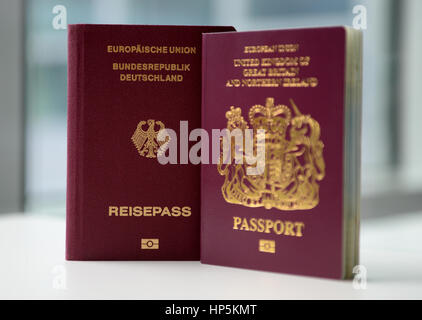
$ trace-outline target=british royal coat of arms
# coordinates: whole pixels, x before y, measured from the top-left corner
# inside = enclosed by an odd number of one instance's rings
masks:
[[[226,114],[228,131],[239,129],[243,130],[251,128],[255,132],[259,129],[265,130],[265,168],[262,175],[246,175],[246,164],[223,163],[221,154],[218,166],[218,172],[225,177],[224,183],[221,189],[224,199],[229,203],[241,205],[248,207],[264,207],[268,209],[274,208],[285,211],[300,210],[308,210],[317,206],[319,202],[319,183],[325,176],[325,164],[323,156],[324,145],[320,138],[320,124],[309,115],[303,115],[293,101],[290,99],[291,109],[285,105],[275,105],[274,98],[267,98],[265,106],[261,105],[255,105],[250,108],[248,116],[249,123],[243,119],[241,108],[232,107]]]

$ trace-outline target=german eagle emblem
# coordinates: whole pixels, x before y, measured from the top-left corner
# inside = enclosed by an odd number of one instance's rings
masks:
[[[163,141],[158,141],[157,137],[159,132],[165,128],[163,122],[150,119],[146,121],[140,121],[131,139],[139,153],[142,157],[155,158],[159,155],[163,153],[166,149],[169,142],[169,136]]]

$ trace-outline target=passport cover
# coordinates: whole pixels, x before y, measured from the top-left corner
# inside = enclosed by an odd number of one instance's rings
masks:
[[[70,260],[199,260],[200,186],[200,167],[191,165],[160,165],[156,158],[160,145],[156,138],[157,131],[164,127],[178,130],[180,120],[187,120],[192,127],[200,127],[201,95],[201,34],[207,32],[233,31],[233,27],[102,25],[70,25],[68,33],[68,156],[66,258]]]
[[[348,29],[341,27],[301,29],[227,33],[203,35],[203,82],[202,127],[210,133],[214,129],[265,129],[265,169],[263,175],[251,176],[246,174],[247,164],[202,165],[201,182],[201,259],[203,263],[332,278],[350,277],[351,267],[346,265],[346,250],[352,250],[353,263],[357,262],[356,232],[346,239],[346,233],[355,232],[358,208],[354,208],[351,224],[346,223],[344,186],[345,162],[346,139],[354,139],[355,151],[360,147],[358,119],[353,133],[346,132],[347,82],[358,85],[359,79],[347,79],[346,70]],[[355,63],[349,71],[359,75],[359,48],[357,46]],[[359,103],[359,87],[351,87],[357,107]],[[357,169],[360,160],[352,158]],[[357,184],[353,186],[357,194]]]

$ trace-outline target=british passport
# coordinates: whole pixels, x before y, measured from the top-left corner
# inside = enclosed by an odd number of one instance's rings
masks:
[[[280,30],[247,32],[212,33],[203,35],[202,127],[208,132],[219,129],[221,134],[221,144],[229,143],[229,147],[219,151],[232,150],[228,157],[221,154],[218,163],[202,165],[201,184],[201,262],[211,264],[331,278],[350,278],[359,260],[359,206],[360,184],[361,80],[362,40],[360,31],[345,27]],[[251,147],[247,148],[245,142],[233,148],[235,131],[253,133]],[[236,149],[243,157],[232,156]]]

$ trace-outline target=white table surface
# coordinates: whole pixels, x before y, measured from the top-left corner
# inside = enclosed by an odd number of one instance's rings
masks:
[[[393,217],[363,221],[361,236],[361,264],[366,267],[368,274],[367,288],[358,290],[354,288],[351,281],[337,281],[232,268],[203,265],[198,262],[68,262],[64,260],[64,244],[65,226],[64,219],[39,215],[18,214],[0,215],[0,299],[422,299],[422,212]]]

